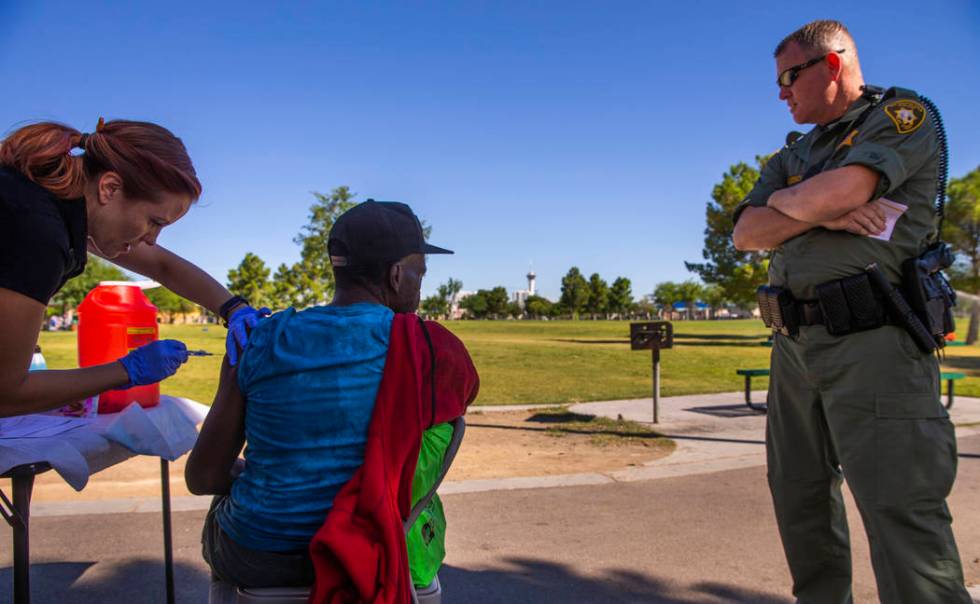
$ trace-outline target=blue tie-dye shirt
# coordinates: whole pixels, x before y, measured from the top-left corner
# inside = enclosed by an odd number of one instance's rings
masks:
[[[362,464],[368,428],[384,367],[394,313],[382,305],[364,303],[341,307],[325,306],[298,311],[286,310],[261,321],[253,331],[238,368],[238,380],[245,399],[246,470],[233,482],[231,494],[219,508],[217,518],[222,529],[242,546],[265,551],[289,551],[306,549],[314,533],[320,528],[336,494]]]

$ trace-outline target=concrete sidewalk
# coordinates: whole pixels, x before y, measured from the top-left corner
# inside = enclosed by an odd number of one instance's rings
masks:
[[[652,399],[642,399],[575,404],[569,408],[574,412],[611,418],[621,418],[647,424],[658,432],[676,441],[678,447],[671,456],[654,461],[644,467],[611,473],[610,477],[619,481],[645,480],[673,476],[696,474],[765,464],[765,414],[751,409],[744,403],[744,392],[703,395],[691,395],[660,399],[659,424],[652,424]],[[957,397],[950,412],[951,419],[957,426],[957,437],[962,438],[980,434],[980,398]],[[763,392],[752,392],[753,403],[765,402],[767,393]]]
[[[659,423],[652,424],[652,399],[637,399],[573,404],[569,407],[572,412],[615,419],[620,418],[646,424],[665,436],[675,440],[677,447],[671,455],[637,467],[602,473],[573,473],[547,477],[495,479],[445,483],[440,492],[459,493],[528,488],[591,485],[678,477],[765,465],[765,414],[751,409],[744,403],[744,392],[669,397],[660,400]],[[957,427],[957,437],[964,438],[980,434],[980,422],[980,398],[957,397],[949,414]],[[534,409],[532,405],[478,407],[484,412]],[[765,402],[766,392],[753,392],[753,402]]]

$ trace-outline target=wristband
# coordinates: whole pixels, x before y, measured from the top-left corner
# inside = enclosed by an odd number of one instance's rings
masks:
[[[240,304],[249,305],[248,300],[239,295],[235,295],[220,306],[218,313],[220,318],[224,321],[224,325],[227,327],[228,318],[231,311]]]

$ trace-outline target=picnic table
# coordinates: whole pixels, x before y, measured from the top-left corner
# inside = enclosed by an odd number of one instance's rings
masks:
[[[745,391],[745,404],[754,411],[763,412],[767,412],[767,405],[763,404],[753,403],[751,397],[751,381],[753,377],[768,377],[770,374],[770,369],[756,368],[752,369],[736,369],[737,375],[744,376]],[[946,409],[951,409],[954,402],[954,382],[966,378],[965,373],[959,372],[941,372],[941,380],[946,381],[947,385],[947,398]]]

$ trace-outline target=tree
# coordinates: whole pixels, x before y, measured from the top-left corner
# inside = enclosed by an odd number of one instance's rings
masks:
[[[270,306],[278,310],[290,307],[298,307],[302,308],[305,297],[303,294],[304,288],[302,281],[303,274],[295,269],[297,265],[291,267],[282,262],[277,269],[273,277],[271,285]]]
[[[594,319],[596,315],[604,315],[608,310],[609,287],[606,281],[603,280],[597,272],[590,276],[589,283],[589,295],[586,304],[586,310]]]
[[[447,283],[438,286],[436,294],[428,297],[422,301],[420,308],[426,316],[433,317],[445,317],[449,315],[451,310],[452,305],[463,286],[462,282],[449,277]]]
[[[552,302],[541,296],[534,295],[528,297],[525,303],[525,311],[530,318],[539,319],[552,316],[555,306]]]
[[[945,208],[945,218],[943,222],[942,238],[951,244],[955,251],[965,257],[965,262],[959,262],[949,271],[952,285],[958,289],[980,294],[980,166],[963,177],[951,180],[948,189],[948,198]],[[977,340],[978,322],[980,315],[980,306],[974,304],[971,311],[971,317],[966,341],[972,344]]]
[[[445,284],[440,285],[437,290],[438,296],[451,305],[455,301],[456,297],[462,289],[464,283],[451,277],[450,277]]]
[[[980,166],[963,177],[951,180],[948,189],[948,197],[945,207],[945,218],[943,222],[942,238],[951,244],[955,251],[965,256],[968,262],[966,269],[959,274],[954,286],[972,292],[980,291]]]
[[[693,318],[693,314],[696,302],[702,297],[703,291],[703,286],[692,280],[688,280],[678,285],[677,289],[677,293],[680,301],[684,302],[687,310],[687,317],[689,320]]]
[[[438,286],[436,294],[427,298],[423,303],[422,308],[429,316],[442,317],[449,316],[454,302],[462,287],[462,282],[449,277],[447,283]]]
[[[508,307],[509,301],[505,287],[499,286],[489,290],[482,289],[464,298],[460,302],[460,307],[467,311],[472,317],[477,319],[490,318],[502,318],[508,315]]]
[[[588,302],[589,296],[589,284],[581,273],[578,267],[572,267],[562,279],[560,305],[571,314],[574,319],[578,319],[579,312],[585,308]]]
[[[487,314],[494,318],[501,318],[507,315],[508,311],[509,298],[506,289],[502,286],[498,286],[488,290],[480,290],[485,296],[487,303]]]
[[[507,304],[506,309],[506,315],[512,318],[518,319],[524,316],[524,310],[517,301],[512,301]]]
[[[65,284],[50,301],[50,305],[60,309],[59,314],[64,315],[68,310],[77,308],[88,293],[102,281],[128,281],[129,279],[123,271],[115,266],[89,253],[84,271],[79,275],[69,280]]]
[[[425,317],[438,318],[448,315],[449,311],[449,304],[446,299],[438,295],[434,295],[426,298],[420,303],[420,308]]]
[[[633,303],[633,299],[631,289],[631,283],[629,279],[624,277],[618,277],[613,283],[609,292],[608,301],[608,311],[620,316],[627,314]]]
[[[272,288],[268,280],[270,272],[261,258],[248,251],[237,268],[229,270],[228,277],[228,289],[233,293],[245,297],[254,308],[266,305],[270,300]]]
[[[195,310],[197,305],[162,286],[144,290],[145,294],[148,298],[159,311],[167,316],[168,323],[174,323],[176,314],[185,315]]]
[[[307,223],[294,240],[301,248],[301,260],[290,268],[290,280],[295,289],[292,293],[292,305],[300,308],[327,302],[333,293],[335,284],[327,246],[330,232],[338,217],[355,206],[354,195],[347,186],[341,186],[332,190],[328,196],[314,191],[315,202],[311,205]]]
[[[734,227],[732,216],[737,205],[743,201],[756,182],[768,156],[756,156],[757,170],[742,161],[734,165],[722,176],[722,181],[714,186],[707,206],[704,245],[702,255],[706,262],[700,263],[685,262],[686,269],[699,275],[705,284],[717,284],[724,290],[726,298],[742,306],[753,306],[756,300],[755,289],[767,280],[768,261],[765,252],[745,252],[735,249],[732,238]]]
[[[487,309],[486,290],[481,290],[464,298],[459,303],[460,307],[466,311],[470,317],[477,319],[485,318],[488,314]]]
[[[673,304],[681,300],[681,296],[679,291],[679,287],[677,283],[668,281],[660,283],[656,285],[653,294],[653,301],[665,312],[668,318],[673,311]]]
[[[702,295],[702,301],[708,305],[711,311],[711,318],[715,318],[718,309],[724,305],[726,301],[724,288],[716,284],[711,284],[703,288]]]

